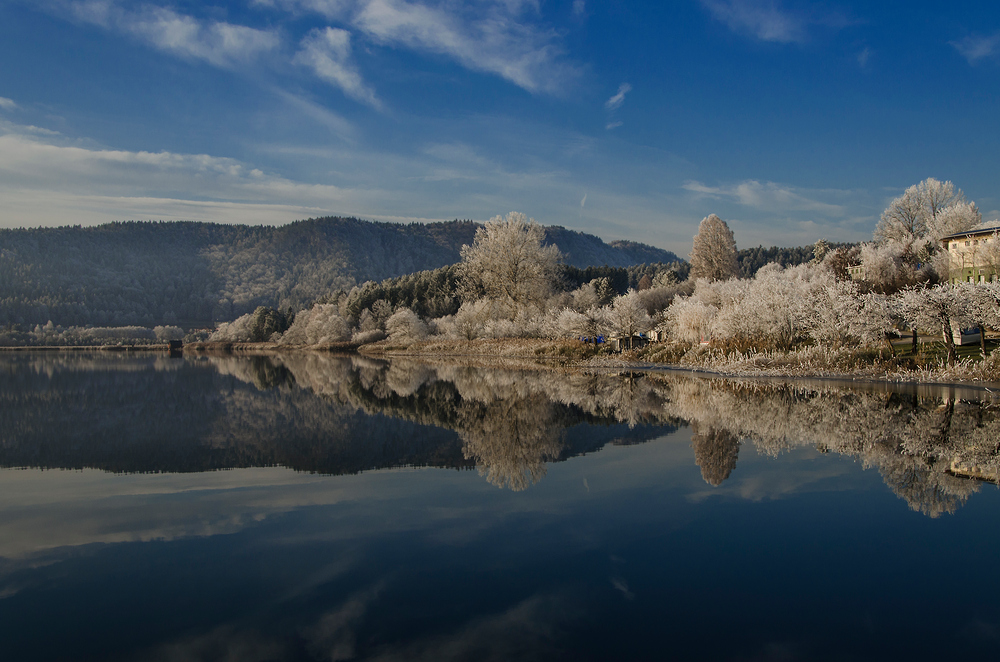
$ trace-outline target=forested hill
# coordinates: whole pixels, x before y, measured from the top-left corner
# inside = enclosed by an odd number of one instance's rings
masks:
[[[99,226],[0,230],[0,325],[34,325],[53,320],[56,324],[99,326],[177,324],[190,327],[231,320],[262,305],[299,308],[326,294],[370,280],[375,281],[459,262],[461,245],[471,243],[478,225],[471,221],[406,225],[327,216],[277,227],[230,225],[184,222],[118,222]],[[547,242],[557,244],[571,266],[627,266],[644,262],[671,262],[678,258],[672,253],[634,242],[605,243],[598,237],[557,227],[547,227]]]

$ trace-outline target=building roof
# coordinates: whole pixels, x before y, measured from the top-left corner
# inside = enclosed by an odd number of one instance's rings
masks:
[[[992,225],[988,227],[982,227],[961,232],[948,235],[941,238],[940,241],[945,241],[953,239],[959,239],[987,234],[991,235],[1000,231],[1000,225]]]

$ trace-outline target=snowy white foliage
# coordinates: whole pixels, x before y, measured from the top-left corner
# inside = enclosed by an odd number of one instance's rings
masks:
[[[797,343],[808,340],[824,346],[837,347],[849,344],[874,345],[885,341],[902,323],[939,336],[951,343],[951,329],[977,324],[994,328],[1000,327],[1000,284],[943,285],[930,288],[909,288],[897,294],[862,293],[857,283],[836,280],[826,266],[813,264],[784,269],[773,263],[761,269],[753,280],[735,279],[723,282],[699,280],[691,297],[679,296],[665,313],[663,325],[674,339],[690,343],[706,340],[721,342],[733,341],[750,348],[775,348],[787,350]]]
[[[393,342],[415,342],[425,339],[428,334],[427,325],[411,309],[403,307],[398,310],[388,318],[385,325],[389,340]]]
[[[648,331],[652,326],[652,320],[641,300],[639,293],[634,290],[629,290],[626,294],[615,298],[607,317],[608,324],[613,332],[623,337],[629,337]]]
[[[671,336],[677,339],[691,343],[696,343],[710,338],[715,315],[718,313],[718,307],[710,303],[706,303],[692,295],[691,297],[679,297],[667,311],[665,321]]]
[[[594,339],[598,336],[607,334],[609,330],[608,317],[608,309],[593,306],[584,312],[580,312],[567,308],[560,311],[556,320],[556,335],[561,337]]]
[[[710,280],[724,280],[735,277],[739,272],[736,243],[732,231],[724,221],[713,213],[701,221],[698,233],[694,238],[693,248],[690,256],[691,270],[690,279],[706,278]]]
[[[557,247],[543,245],[544,231],[535,221],[518,212],[510,212],[506,217],[496,216],[477,230],[473,244],[463,246],[460,274],[465,292],[482,292],[487,298],[496,303],[508,319],[514,319],[519,308],[529,305],[543,306],[557,277],[557,270],[562,257]]]
[[[925,239],[935,242],[945,235],[974,228],[981,222],[981,215],[974,204],[966,202],[964,193],[949,181],[942,182],[933,178],[929,178],[916,185],[909,187],[903,195],[893,200],[883,213],[874,235],[877,243],[892,241],[911,241]]]
[[[281,336],[280,343],[284,345],[314,345],[345,341],[349,339],[351,335],[348,323],[341,315],[337,304],[316,304],[312,308],[298,312],[291,327]]]
[[[249,342],[251,339],[253,317],[253,313],[247,313],[228,323],[221,323],[208,339],[212,342]]]
[[[161,341],[180,340],[184,339],[184,331],[180,327],[174,326],[157,326],[153,328],[153,332],[156,338]]]

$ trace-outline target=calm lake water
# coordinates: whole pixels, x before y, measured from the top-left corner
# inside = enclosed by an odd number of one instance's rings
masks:
[[[723,380],[669,373],[587,374],[536,370],[495,370],[307,354],[276,357],[134,357],[112,354],[0,353],[0,638],[3,660],[831,660],[956,659],[964,655],[992,656],[1000,643],[1000,492],[997,488],[1000,405],[989,391],[940,387],[841,386],[830,382]]]

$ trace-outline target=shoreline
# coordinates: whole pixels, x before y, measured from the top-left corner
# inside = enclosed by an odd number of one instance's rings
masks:
[[[428,340],[407,344],[391,343],[385,340],[368,344],[344,342],[319,345],[282,345],[275,343],[198,342],[184,345],[182,350],[170,350],[169,345],[49,346],[0,346],[0,352],[67,352],[150,353],[207,355],[230,354],[262,355],[307,352],[352,355],[374,358],[408,358],[425,362],[457,362],[483,368],[534,369],[566,369],[596,372],[678,372],[712,379],[791,380],[814,380],[852,386],[889,384],[971,389],[979,392],[1000,393],[1000,374],[962,376],[962,371],[970,368],[967,362],[953,368],[929,368],[913,370],[875,371],[863,368],[853,371],[788,364],[782,367],[747,367],[743,369],[711,364],[711,359],[700,365],[643,361],[630,357],[631,350],[617,356],[599,355],[591,347],[572,340],[519,339]],[[761,357],[745,357],[750,362]]]

